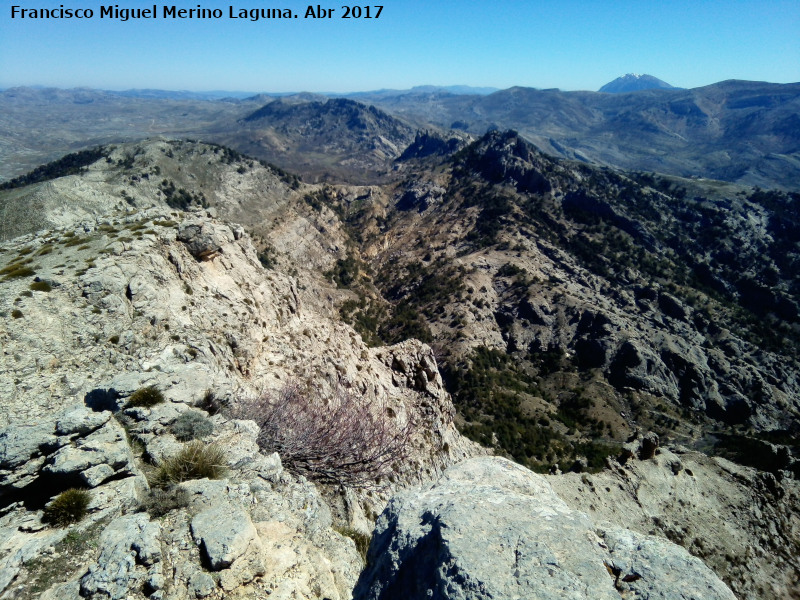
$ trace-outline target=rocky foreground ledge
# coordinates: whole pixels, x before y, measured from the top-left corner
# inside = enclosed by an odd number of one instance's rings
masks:
[[[0,586],[3,598],[80,599],[294,598],[365,599],[420,598],[679,598],[734,599],[734,594],[702,561],[662,537],[641,534],[612,523],[596,521],[586,513],[569,507],[553,490],[550,479],[498,457],[471,458],[448,468],[436,483],[404,491],[393,498],[378,520],[365,562],[357,552],[351,530],[334,527],[335,509],[315,485],[284,470],[279,455],[260,453],[255,422],[207,415],[227,456],[225,478],[187,480],[165,491],[151,488],[128,440],[132,432],[149,455],[173,455],[181,447],[169,427],[185,413],[205,413],[199,408],[171,402],[148,408],[127,408],[118,414],[77,405],[34,425],[10,426],[0,434],[0,490],[6,503],[0,516]],[[52,491],[76,483],[92,490],[87,516],[78,523],[59,528],[45,521]]]
[[[587,514],[570,508],[553,490],[545,476],[538,475],[510,461],[496,457],[482,457],[466,461],[448,469],[436,484],[396,496],[378,520],[368,558],[368,565],[355,590],[356,599],[384,600],[406,598],[463,599],[530,598],[551,599],[686,598],[713,600],[734,600],[734,594],[710,569],[684,549],[661,538],[639,534],[615,525],[595,523]]]

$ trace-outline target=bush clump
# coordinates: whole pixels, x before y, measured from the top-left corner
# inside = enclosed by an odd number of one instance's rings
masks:
[[[52,287],[50,283],[41,279],[40,281],[35,281],[29,285],[30,290],[37,291],[48,292],[52,291]]]
[[[35,271],[29,267],[19,263],[13,263],[1,269],[0,268],[0,273],[3,277],[3,281],[21,278],[35,275]]]
[[[137,390],[128,398],[127,407],[151,407],[164,402],[165,400],[163,393],[154,386],[147,386]]]
[[[209,389],[204,394],[194,405],[203,410],[212,416],[213,416],[221,412],[226,406],[226,401],[222,398],[218,397],[213,391]],[[195,349],[189,348],[190,352]],[[196,351],[194,351],[194,356],[196,356]]]
[[[217,444],[206,444],[201,441],[192,441],[184,446],[178,453],[166,459],[158,465],[151,478],[151,487],[164,488],[187,480],[207,478],[212,479],[218,479],[226,475],[227,469],[224,451]]]
[[[78,522],[85,516],[88,506],[91,500],[91,493],[87,490],[73,488],[65,491],[60,494],[44,509],[43,522],[56,526],[61,527]]]
[[[170,428],[174,436],[181,441],[189,441],[203,438],[209,435],[213,432],[213,425],[211,421],[200,412],[192,411],[188,411],[181,414],[172,424]]]
[[[151,489],[147,494],[142,504],[142,508],[152,517],[158,518],[164,516],[173,510],[176,510],[188,506],[189,500],[186,490],[178,486],[170,486],[165,488],[159,488]]]
[[[334,397],[326,401],[312,393],[304,392],[297,384],[288,383],[277,398],[265,396],[239,403],[233,413],[239,418],[254,420],[261,427],[257,442],[264,452],[278,452],[284,465],[291,470],[322,482],[364,489],[379,489],[385,487],[396,465],[407,460],[411,447],[410,441],[415,427],[413,420],[407,419],[403,425],[392,419],[387,408],[379,403],[373,405],[345,389],[338,389]]]

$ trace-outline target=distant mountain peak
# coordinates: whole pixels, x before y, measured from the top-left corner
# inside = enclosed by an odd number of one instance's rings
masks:
[[[634,73],[629,73],[612,81],[600,88],[599,92],[612,93],[622,93],[631,92],[649,89],[679,89],[651,75]]]

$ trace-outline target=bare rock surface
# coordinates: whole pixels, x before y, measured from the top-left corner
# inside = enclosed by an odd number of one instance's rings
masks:
[[[588,514],[572,509],[556,495],[546,478],[502,458],[475,458],[449,468],[439,481],[421,490],[409,491],[394,498],[378,521],[368,557],[368,565],[355,590],[355,598],[471,598],[588,598],[615,599],[621,597],[734,599],[733,593],[698,559],[691,556],[684,549],[665,540],[616,527],[598,527]]]
[[[349,535],[368,533],[391,493],[414,484],[425,487],[398,496],[380,521],[369,569],[357,591],[389,596],[399,590],[465,597],[531,597],[530,590],[553,597],[732,597],[697,559],[701,559],[743,598],[797,597],[797,489],[777,471],[773,476],[668,450],[653,439],[631,448],[626,465],[601,475],[542,478],[498,458],[452,465],[485,451],[460,436],[454,425],[455,412],[431,348],[417,340],[370,348],[353,328],[341,321],[338,306],[347,294],[319,276],[351,252],[335,207],[351,213],[392,195],[376,187],[338,189],[340,206],[304,203],[267,168],[245,158],[232,163],[224,150],[199,144],[160,141],[118,147],[83,173],[20,190],[19,203],[37,201],[42,213],[13,211],[15,220],[0,224],[0,264],[20,267],[0,287],[0,600],[77,598],[186,599],[192,598],[349,599],[364,565]],[[618,382],[681,400],[681,383],[671,374],[680,369],[709,402],[696,408],[778,423],[778,407],[734,403],[717,388],[708,370],[736,371],[739,382],[751,379],[734,339],[728,355],[696,354],[704,339],[686,324],[693,311],[660,288],[597,298],[601,283],[544,243],[527,249],[531,259],[521,266],[539,280],[563,284],[566,300],[541,287],[500,305],[508,278],[498,276],[508,257],[490,251],[459,257],[449,239],[436,245],[466,268],[476,297],[456,346],[565,348]],[[385,411],[397,423],[416,422],[411,455],[392,473],[392,487],[376,494],[322,488],[291,471],[278,454],[258,446],[258,427],[244,415],[211,414],[244,398],[273,397],[289,382],[305,386],[322,406],[341,389]],[[210,421],[213,430],[202,441],[224,449],[227,474],[220,480],[196,479],[154,490],[144,475],[185,448],[171,428],[188,411]],[[91,501],[81,522],[58,528],[44,522],[43,512],[65,488],[90,488]],[[445,203],[445,182],[433,177],[428,185],[408,188],[409,216],[422,215]],[[418,221],[391,244],[382,239],[364,253],[377,259],[428,235]],[[164,394],[165,403],[152,407],[128,406],[136,391],[152,385]],[[632,325],[634,310],[671,323],[674,335],[656,338],[657,327]],[[238,214],[254,236],[199,207],[201,190],[226,218]],[[519,162],[500,162],[528,189],[543,183]],[[194,194],[192,210],[178,211],[164,205],[183,185]],[[776,381],[795,387],[795,374],[775,363]],[[393,530],[422,538],[404,547],[389,535]],[[264,250],[271,248],[278,268],[265,268]],[[431,539],[442,542],[441,554],[431,554]],[[466,221],[446,230],[465,234]]]
[[[796,549],[800,540],[800,524],[796,512],[800,497],[800,488],[796,479],[781,477],[740,466],[721,458],[713,458],[681,448],[662,448],[648,460],[629,458],[623,466],[611,461],[614,468],[595,474],[568,474],[547,478],[550,485],[571,508],[585,512],[597,521],[621,524],[633,531],[661,537],[679,544],[701,559],[743,600],[800,598],[800,563]]]
[[[150,579],[150,587],[154,593],[162,586],[152,584],[157,581],[163,582],[161,571],[161,564],[160,524],[152,522],[146,514],[133,514],[120,517],[109,524],[100,536],[98,561],[90,565],[87,573],[80,580],[80,593],[82,597],[93,599],[107,598],[111,600],[121,600],[129,596],[131,588],[142,586],[145,578]]]

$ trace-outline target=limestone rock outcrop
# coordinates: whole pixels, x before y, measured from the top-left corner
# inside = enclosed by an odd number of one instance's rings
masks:
[[[800,522],[796,513],[800,500],[800,486],[796,478],[759,471],[677,446],[658,448],[652,456],[637,453],[620,464],[612,460],[611,468],[595,474],[570,473],[547,479],[556,493],[573,509],[583,511],[599,522],[613,522],[644,534],[656,535],[679,544],[704,561],[743,600],[798,598],[800,594],[800,558],[796,550],[800,537]]]
[[[368,566],[357,585],[354,597],[360,599],[431,598],[437,599],[526,598],[535,599],[582,598],[615,600],[620,597],[734,599],[733,592],[705,565],[682,548],[662,538],[638,534],[611,524],[596,524],[588,514],[572,509],[555,493],[545,476],[537,475],[503,458],[487,457],[468,460],[448,469],[439,481],[423,489],[406,492],[394,498],[379,519],[368,555]]]
[[[284,469],[278,454],[263,452],[257,442],[259,428],[245,417],[237,420],[219,409],[299,380],[320,402],[340,387],[389,409],[396,419],[419,423],[408,464],[398,465],[393,486],[430,481],[451,464],[481,450],[458,434],[453,423],[454,411],[429,347],[414,340],[388,347],[369,348],[355,331],[304,300],[300,280],[262,268],[249,235],[215,219],[205,210],[183,213],[157,209],[109,213],[101,219],[20,237],[0,246],[0,256],[6,264],[25,259],[34,275],[0,281],[0,305],[19,311],[0,321],[0,538],[0,599],[149,598],[153,600],[237,596],[260,598],[349,598],[362,564],[352,540],[334,530],[367,532],[392,489],[370,496],[350,494],[346,509],[335,515],[318,487]],[[181,451],[185,444],[175,435],[174,424],[188,412],[209,423],[212,431],[203,441],[222,448],[228,472],[223,480],[189,480],[165,489],[152,489],[145,475]],[[62,491],[73,486],[89,490],[91,499],[83,520],[57,528],[43,521],[43,511]],[[160,391],[165,401],[154,406],[129,406],[136,391],[152,387]],[[34,285],[44,279],[60,285]]]

